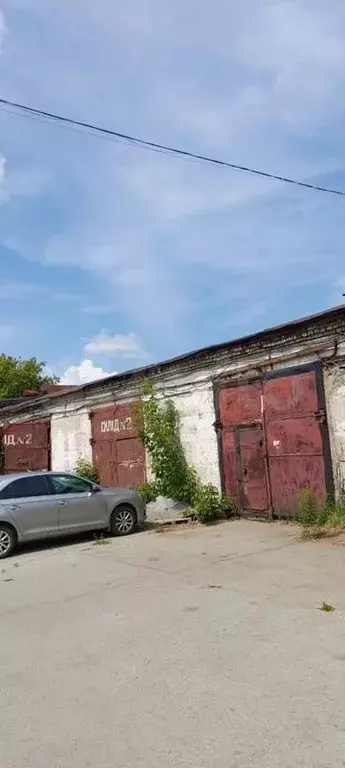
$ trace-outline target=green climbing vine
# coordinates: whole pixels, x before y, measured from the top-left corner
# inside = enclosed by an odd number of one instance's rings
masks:
[[[198,482],[195,470],[189,467],[184,453],[179,434],[177,414],[173,402],[164,398],[158,399],[151,382],[145,380],[142,385],[142,389],[144,397],[137,409],[136,416],[140,437],[150,456],[156,494],[187,503],[192,503],[197,489]]]
[[[158,398],[151,381],[145,380],[142,384],[143,399],[137,407],[135,417],[140,437],[150,456],[154,482],[146,483],[138,489],[148,503],[159,496],[190,504],[194,509],[195,516],[203,522],[209,522],[232,511],[232,500],[228,497],[221,496],[217,488],[211,484],[203,486],[197,476],[195,469],[189,466],[182,445],[179,432],[178,415],[173,401],[164,397]]]
[[[84,478],[92,482],[97,484],[99,481],[97,471],[93,464],[86,459],[79,458],[76,463],[76,465],[74,469],[74,473],[80,477]]]

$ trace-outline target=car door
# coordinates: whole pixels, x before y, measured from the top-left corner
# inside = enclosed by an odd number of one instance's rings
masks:
[[[71,533],[80,531],[106,527],[108,523],[108,516],[106,504],[101,492],[94,492],[92,483],[76,476],[61,473],[49,475],[49,481],[56,500],[58,511],[58,528],[60,533]]]
[[[16,527],[24,539],[34,539],[52,536],[58,532],[58,511],[56,499],[52,494],[45,475],[27,474],[29,475],[17,479],[4,488],[1,494],[1,504],[5,506]]]

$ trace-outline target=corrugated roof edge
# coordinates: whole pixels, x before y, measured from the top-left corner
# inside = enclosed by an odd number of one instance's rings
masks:
[[[202,357],[249,343],[255,342],[283,331],[302,328],[312,322],[334,318],[338,315],[345,315],[345,305],[338,305],[321,312],[290,321],[286,323],[264,329],[251,334],[228,341],[219,343],[177,356],[168,360],[129,370],[90,382],[63,393],[56,393],[42,397],[32,398],[28,401],[8,408],[1,408],[1,417],[5,412],[14,413],[24,411],[30,407],[61,399],[72,398],[80,393],[100,387],[104,387],[113,382],[118,382],[156,372],[160,372],[164,369]]]

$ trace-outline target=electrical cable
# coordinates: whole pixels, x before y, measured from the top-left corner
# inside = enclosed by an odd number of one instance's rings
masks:
[[[177,148],[151,141],[145,140],[141,138],[98,126],[93,124],[33,108],[32,107],[0,98],[0,107],[9,107],[25,114],[34,116],[38,119],[51,121],[60,123],[62,125],[67,125],[92,131],[93,136],[98,135],[108,136],[132,145],[139,146],[148,150],[157,152],[162,152],[168,155],[181,157],[185,159],[191,159],[218,166],[223,167],[261,177],[305,188],[311,190],[339,196],[345,197],[345,191],[337,189],[317,185],[281,175],[275,174],[250,167],[233,163],[220,159]]]

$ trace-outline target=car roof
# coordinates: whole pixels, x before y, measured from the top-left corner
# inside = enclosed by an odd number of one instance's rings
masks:
[[[29,471],[15,473],[3,474],[0,475],[0,485],[2,486],[7,484],[17,479],[24,478],[31,476],[59,475],[64,474],[68,475],[72,475],[72,472],[58,472],[41,470],[33,471],[27,470]]]
[[[13,473],[1,474],[0,477],[0,484],[4,483],[5,482],[10,482],[14,480],[23,477],[25,477],[30,473],[26,472],[16,472],[18,473]],[[32,474],[36,474],[38,473],[34,473]]]

